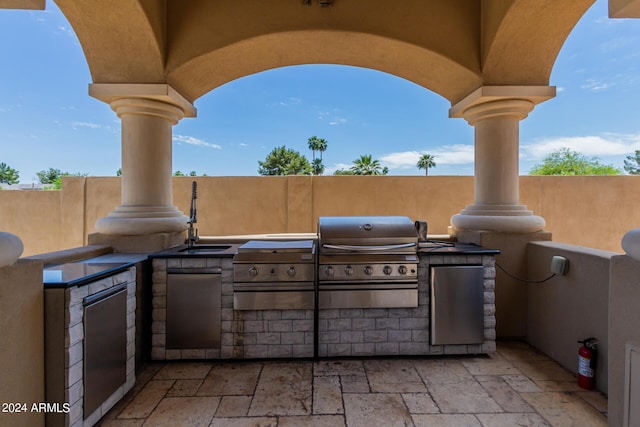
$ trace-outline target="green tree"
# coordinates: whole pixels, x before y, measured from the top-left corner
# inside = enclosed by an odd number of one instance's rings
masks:
[[[334,175],[354,175],[354,173],[349,169],[339,169],[335,171],[334,170]]]
[[[328,144],[325,139],[314,136],[308,139],[308,146],[311,151],[312,149],[312,159],[313,175],[321,175],[324,171],[325,168],[322,162],[322,155],[324,151],[326,151]],[[320,153],[317,159],[316,157],[316,152]]]
[[[563,148],[553,152],[543,159],[541,163],[535,165],[529,172],[530,175],[563,175],[567,176],[572,175],[616,175],[622,172],[617,168],[612,165],[603,165],[597,157],[589,158],[579,153],[568,148]]]
[[[623,167],[625,171],[632,175],[640,175],[640,150],[635,150],[635,155],[631,155],[627,156]]]
[[[314,169],[305,156],[292,149],[288,149],[285,145],[275,148],[269,153],[264,161],[258,161],[259,165],[258,171],[260,175],[311,175]]]
[[[119,168],[116,172],[116,176],[122,176],[122,168]]]
[[[52,184],[62,176],[64,175],[68,175],[68,172],[62,172],[60,169],[50,168],[47,170],[43,170],[36,172],[39,182],[43,184]]]
[[[388,168],[385,167],[383,168],[378,160],[374,160],[371,155],[361,155],[359,158],[353,161],[353,165],[349,170],[355,175],[386,175],[388,172]]]
[[[62,177],[67,176],[87,176],[89,173],[76,173],[62,172],[61,170],[53,168],[49,168],[48,170],[43,170],[36,173],[40,183],[45,184],[45,190],[60,190],[62,186]]]
[[[9,184],[17,184],[19,181],[19,174],[17,170],[10,167],[4,163],[0,163],[0,183]]]
[[[424,169],[425,171],[425,176],[428,175],[428,169],[436,166],[436,164],[433,156],[429,154],[423,154],[418,161],[417,164],[418,169]]]

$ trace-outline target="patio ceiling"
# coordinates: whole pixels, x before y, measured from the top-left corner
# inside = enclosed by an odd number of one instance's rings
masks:
[[[439,94],[454,104],[479,87],[489,85],[546,86],[557,55],[569,33],[594,0],[576,0],[557,2],[542,0],[468,1],[404,0],[400,8],[396,3],[383,0],[334,0],[329,7],[319,7],[315,0],[308,6],[301,0],[280,1],[166,0],[120,0],[116,9],[108,2],[97,0],[55,0],[72,25],[84,50],[94,83],[167,83],[192,102],[215,88],[240,77],[282,66],[317,63],[343,64],[375,69],[405,78]]]

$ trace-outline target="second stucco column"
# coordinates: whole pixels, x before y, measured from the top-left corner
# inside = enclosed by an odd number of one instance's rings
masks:
[[[179,233],[186,230],[188,219],[173,205],[172,180],[172,126],[186,115],[195,116],[195,108],[167,85],[91,85],[90,94],[109,103],[122,122],[122,158],[121,205],[105,217],[98,220],[95,226],[97,232],[108,235],[148,235],[158,233]]]
[[[474,203],[452,217],[451,222],[457,230],[485,230],[516,233],[527,233],[539,231],[544,228],[545,222],[543,218],[535,215],[523,205],[519,204],[519,122],[526,117],[536,104],[552,97],[556,93],[553,87],[533,87],[490,86],[480,88],[454,106],[449,113],[453,117],[462,117],[475,128],[475,148]]]

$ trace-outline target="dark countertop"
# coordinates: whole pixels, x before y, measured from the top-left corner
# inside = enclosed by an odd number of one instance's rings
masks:
[[[443,255],[497,255],[501,252],[495,249],[491,249],[473,244],[443,241],[430,241],[424,242],[420,242],[418,253],[420,254]]]
[[[132,262],[121,262],[97,263],[89,261],[67,263],[58,265],[50,266],[43,269],[43,283],[45,289],[56,288],[64,288],[76,286],[82,286],[101,279],[124,271],[135,264]]]
[[[238,248],[243,243],[222,243],[201,244],[197,244],[191,248],[188,248],[187,245],[182,245],[160,252],[149,255],[149,258],[228,258],[232,258],[236,253]]]

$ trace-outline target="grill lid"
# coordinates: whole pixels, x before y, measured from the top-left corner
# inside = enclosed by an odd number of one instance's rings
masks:
[[[382,250],[404,250],[415,251],[418,243],[418,234],[414,223],[409,217],[403,216],[339,216],[335,217],[319,217],[318,228],[321,247],[321,251],[332,250],[331,246],[337,245],[350,246],[342,249],[357,251],[361,249],[367,251]]]

